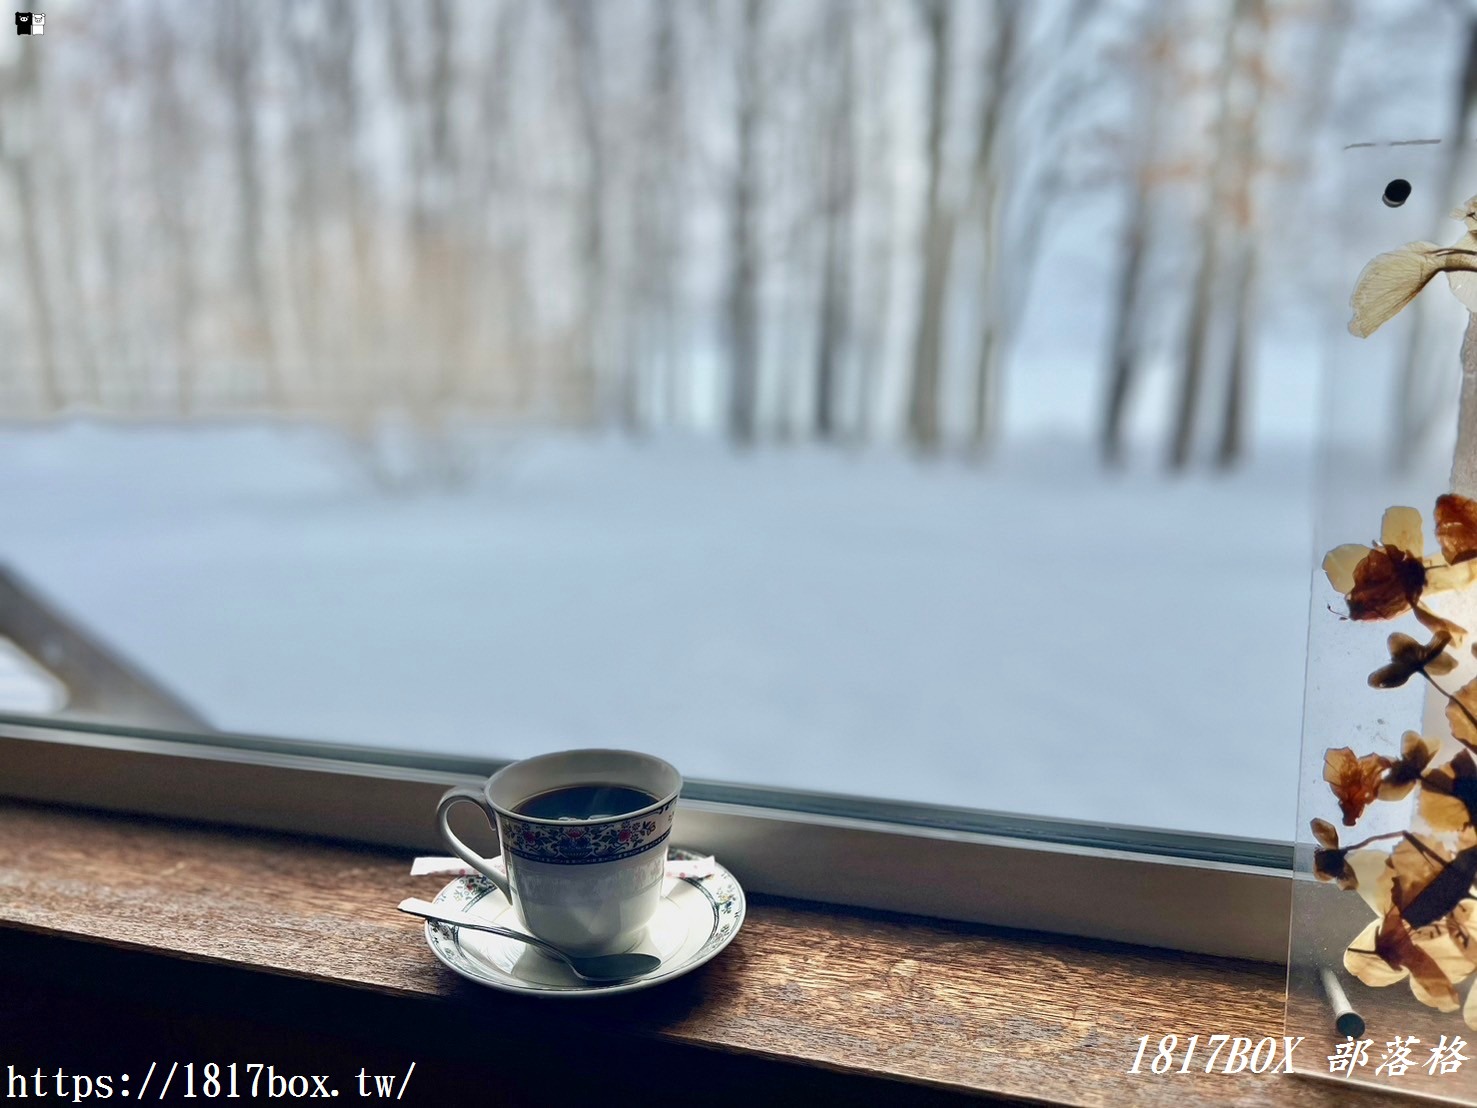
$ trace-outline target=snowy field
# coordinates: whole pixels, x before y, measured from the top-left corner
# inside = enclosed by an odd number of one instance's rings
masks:
[[[0,435],[0,501],[7,517],[0,557],[223,730],[493,756],[520,756],[571,745],[623,745],[654,751],[698,777],[1118,823],[1288,839],[1294,820],[1311,541],[1307,456],[1273,449],[1228,478],[1101,473],[1071,447],[1020,447],[986,467],[886,453],[769,448],[746,456],[706,440],[467,439],[474,476],[464,487],[393,496],[373,488],[342,442],[322,430],[241,426],[183,430],[76,425]]]

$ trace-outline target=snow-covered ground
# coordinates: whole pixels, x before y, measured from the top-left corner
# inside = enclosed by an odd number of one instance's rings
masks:
[[[1227,477],[1102,474],[1075,447],[1021,446],[986,466],[893,453],[771,448],[744,455],[710,440],[468,439],[475,475],[465,487],[391,496],[372,487],[340,441],[324,430],[257,426],[175,429],[75,425],[0,435],[1,558],[224,730],[504,757],[581,744],[638,746],[670,758],[689,776],[1111,822],[1285,839],[1293,832],[1311,543],[1307,455],[1266,448],[1248,468]]]

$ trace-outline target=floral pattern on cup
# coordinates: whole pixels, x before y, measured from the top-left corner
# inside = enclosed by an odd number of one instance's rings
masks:
[[[526,822],[498,814],[502,850],[524,859],[555,864],[583,864],[615,861],[634,856],[665,843],[670,832],[675,810],[675,799],[660,808],[632,818],[596,823],[570,823]]]

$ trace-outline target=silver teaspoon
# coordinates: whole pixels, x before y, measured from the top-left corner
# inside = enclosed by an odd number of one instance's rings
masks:
[[[466,913],[442,910],[429,902],[409,897],[398,905],[400,911],[425,919],[507,937],[532,946],[565,964],[581,979],[596,983],[607,983],[637,977],[658,969],[662,959],[648,954],[630,953],[585,957],[571,955],[539,938],[516,930],[491,923]]]

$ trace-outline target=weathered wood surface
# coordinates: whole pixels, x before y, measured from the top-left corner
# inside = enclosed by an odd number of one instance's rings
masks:
[[[735,943],[708,967],[660,989],[591,1003],[560,1003],[511,997],[465,983],[435,962],[422,940],[420,925],[394,910],[405,895],[433,896],[445,879],[408,877],[410,855],[315,840],[8,803],[0,805],[0,926],[224,964],[471,1008],[494,1035],[536,1025],[622,1035],[1010,1099],[1080,1105],[1353,1105],[1383,1103],[1381,1098],[1307,1079],[1265,1075],[1129,1075],[1139,1036],[1231,1034],[1257,1038],[1282,1035],[1283,975],[1276,967],[758,898]]]

